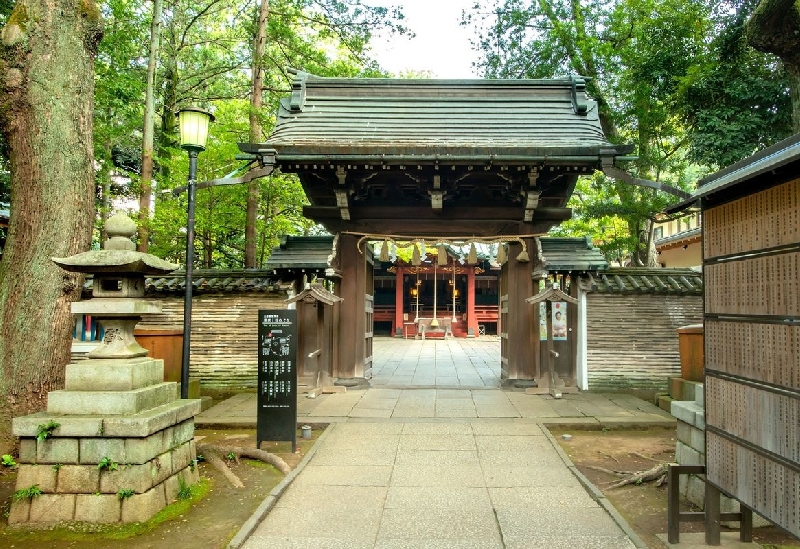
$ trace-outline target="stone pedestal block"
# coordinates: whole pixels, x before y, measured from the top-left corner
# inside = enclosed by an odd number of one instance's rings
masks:
[[[106,523],[146,521],[176,498],[182,482],[188,485],[196,483],[194,435],[194,417],[200,410],[200,400],[176,400],[176,383],[162,383],[163,362],[145,358],[88,360],[81,364],[83,369],[72,369],[70,389],[48,393],[48,411],[13,419],[12,432],[20,438],[20,465],[16,489],[25,489],[37,484],[42,494],[29,500],[14,502],[9,513],[9,524],[51,524],[63,521]],[[45,440],[38,440],[42,425],[56,424]],[[130,491],[134,494],[121,500],[117,494]],[[120,371],[113,374],[105,371],[119,366]]]
[[[47,412],[51,414],[78,415],[122,415],[135,414],[164,405],[175,400],[175,382],[165,382],[146,387],[124,391],[107,392],[103,391],[51,391],[48,395],[48,401]]]
[[[79,522],[102,523],[115,523],[120,521],[121,515],[121,506],[117,495],[90,494],[88,495],[77,495],[73,520]]]
[[[136,359],[131,359],[128,363],[120,365],[118,360],[108,359],[87,360],[67,365],[65,377],[65,389],[69,391],[126,391],[163,383],[163,360],[159,360],[143,357]]]

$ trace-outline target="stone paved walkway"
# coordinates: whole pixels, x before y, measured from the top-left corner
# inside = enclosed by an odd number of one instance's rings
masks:
[[[629,395],[591,393],[565,394],[563,399],[557,400],[547,396],[528,395],[521,391],[500,391],[499,342],[496,338],[434,340],[420,341],[377,337],[374,344],[374,374],[370,390],[350,390],[342,394],[326,394],[310,400],[301,394],[298,403],[298,416],[308,422],[319,423],[341,422],[367,418],[384,418],[399,421],[410,419],[434,419],[521,418],[534,419],[544,424],[591,424],[609,427],[627,425],[651,424],[674,425],[676,419],[652,404]],[[234,425],[255,427],[257,398],[255,393],[242,393],[196,416],[196,423],[201,426]]]
[[[473,339],[423,340],[411,340],[391,338],[375,338],[373,344],[373,375],[371,382],[373,387],[407,388],[414,387],[470,388],[500,387],[500,345],[499,338],[490,336]]]
[[[554,444],[537,423],[515,420],[490,421],[458,421],[435,422],[359,422],[334,424],[319,443],[315,454],[244,544],[246,549],[320,548],[361,548],[402,549],[418,548],[531,549],[542,548],[621,549],[638,547],[607,509],[586,490]]]
[[[234,539],[233,546],[250,549],[315,548],[447,549],[540,548],[621,549],[646,547],[598,491],[580,475],[543,426],[568,425],[587,428],[652,425],[675,426],[675,419],[655,406],[629,395],[582,393],[565,395],[562,399],[499,389],[499,345],[489,340],[414,341],[376,339],[373,388],[310,398],[299,395],[298,420],[314,424],[331,424],[306,459],[276,496],[267,498],[259,511]],[[238,425],[256,427],[256,394],[242,392],[196,417],[197,426]]]
[[[381,418],[391,421],[408,421],[458,419],[529,419],[545,425],[569,425],[602,428],[648,425],[675,426],[675,418],[653,405],[630,395],[585,393],[565,394],[562,399],[554,399],[547,395],[528,395],[521,391],[505,391],[498,389],[469,390],[439,389],[389,389],[374,388],[366,390],[351,390],[346,393],[320,395],[315,400],[301,396],[298,403],[298,420],[313,423],[336,423]],[[203,412],[194,419],[199,427],[228,426],[256,427],[257,397],[255,393],[241,393]]]

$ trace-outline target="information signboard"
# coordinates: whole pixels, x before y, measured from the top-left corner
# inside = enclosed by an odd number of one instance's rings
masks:
[[[297,403],[297,310],[279,309],[281,310],[259,310],[258,337],[259,341],[257,435],[257,447],[260,448],[262,441],[291,441],[293,453],[296,449]]]

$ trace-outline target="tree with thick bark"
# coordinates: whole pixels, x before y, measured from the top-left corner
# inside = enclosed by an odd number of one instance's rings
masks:
[[[94,218],[93,113],[93,61],[102,33],[102,17],[93,0],[18,0],[2,31],[0,46],[0,69],[2,132],[8,144],[12,182],[8,240],[0,267],[0,449],[8,449],[10,442],[10,418],[44,408],[47,391],[62,387],[65,367],[69,360],[73,324],[69,303],[79,297],[83,280],[58,268],[50,258],[69,256],[89,249]]]
[[[787,71],[790,85],[792,108],[792,126],[795,133],[800,132],[800,0],[762,0],[756,8],[746,26],[747,36],[749,44],[757,50],[776,55],[783,63]]]

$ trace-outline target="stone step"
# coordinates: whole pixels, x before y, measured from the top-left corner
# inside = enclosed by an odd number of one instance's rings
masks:
[[[48,395],[47,412],[53,414],[78,415],[132,415],[161,406],[176,400],[176,382],[164,382],[142,388],[125,391],[108,392],[98,391],[77,391],[65,390],[51,391]]]
[[[184,469],[195,465],[196,452],[194,442],[190,440],[141,464],[131,464],[112,462],[106,467],[99,468],[97,463],[77,464],[61,464],[58,468],[32,464],[20,464],[17,473],[16,489],[24,489],[36,484],[43,493],[110,494],[115,494],[122,489],[130,489],[137,493],[144,493],[174,474]]]
[[[67,365],[65,375],[65,389],[72,391],[127,391],[141,388],[160,383],[164,381],[164,371],[163,360],[145,357],[122,361],[115,359],[89,359]]]
[[[65,437],[145,437],[165,428],[195,416],[201,411],[201,400],[176,400],[164,405],[132,415],[103,417],[93,416],[66,415],[41,412],[12,419],[12,433],[18,437],[37,437],[39,426],[52,422],[60,424],[49,435],[54,438]]]
[[[143,493],[135,493],[129,497],[121,498],[116,494],[94,493],[90,494],[72,493],[44,494],[32,499],[25,499],[12,502],[8,517],[9,524],[19,524],[34,523],[38,525],[54,525],[60,522],[109,523],[120,523],[145,522],[169,504],[177,499],[182,485],[187,486],[197,483],[199,479],[197,467],[188,466],[172,475]]]
[[[672,401],[670,413],[679,420],[684,422],[697,428],[703,430],[705,429],[705,412],[704,408],[693,401]]]
[[[703,385],[702,383],[693,381],[688,381],[678,377],[671,377],[669,380],[669,396],[676,401],[695,401],[698,390],[702,394]]]

